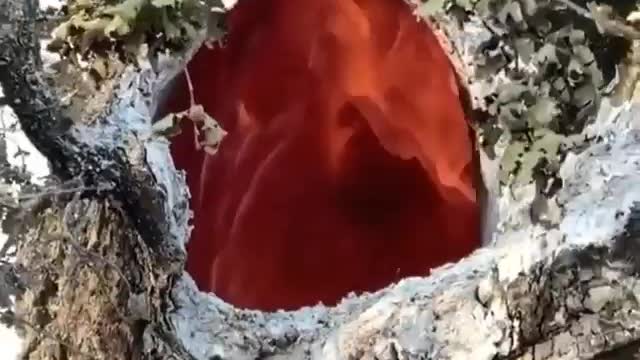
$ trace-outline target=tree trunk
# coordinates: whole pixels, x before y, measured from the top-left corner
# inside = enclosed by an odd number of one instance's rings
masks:
[[[164,86],[189,55],[143,62],[146,66],[122,65],[114,78],[105,80],[99,95],[71,70],[63,67],[67,83],[44,72],[34,26],[36,7],[32,0],[3,0],[0,33],[0,83],[27,136],[51,162],[52,171],[64,185],[79,182],[84,190],[43,197],[23,214],[16,267],[25,288],[17,302],[15,322],[25,339],[24,358],[33,359],[364,359],[631,359],[640,347],[640,255],[640,121],[635,88],[638,77],[637,31],[633,24],[633,6],[610,1],[611,5],[562,0],[546,2],[486,0],[472,6],[463,1],[442,8],[443,0],[409,4],[425,19],[430,17],[467,87],[468,113],[476,120],[486,188],[486,232],[492,236],[488,244],[464,260],[436,269],[430,277],[406,279],[376,293],[349,297],[335,307],[318,306],[291,312],[264,313],[237,309],[210,294],[200,293],[183,269],[188,228],[187,194],[184,179],[173,167],[166,139],[156,133],[151,121]],[[60,99],[74,91],[72,103],[62,107]],[[194,36],[193,50],[205,34],[205,29]]]

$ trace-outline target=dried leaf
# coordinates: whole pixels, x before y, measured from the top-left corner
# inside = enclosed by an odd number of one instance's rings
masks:
[[[171,113],[152,124],[152,131],[153,135],[158,136],[171,137],[180,134],[180,115],[178,114]]]

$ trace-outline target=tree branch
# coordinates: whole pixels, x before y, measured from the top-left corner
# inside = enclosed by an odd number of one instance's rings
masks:
[[[161,154],[162,159],[149,159],[150,153],[162,151],[160,143],[144,151],[143,143],[150,133],[138,133],[136,126],[145,131],[144,124],[148,125],[148,110],[138,92],[148,93],[153,91],[146,79],[152,74],[144,74],[135,78],[131,67],[123,76],[120,85],[123,90],[112,99],[100,117],[99,126],[87,126],[65,115],[61,105],[46,82],[41,71],[40,48],[35,35],[36,0],[6,0],[2,9],[8,16],[10,26],[5,26],[0,35],[0,80],[6,97],[17,116],[24,132],[40,152],[50,160],[53,174],[64,180],[80,178],[87,187],[110,188],[109,194],[121,201],[144,240],[156,245],[168,236],[173,237],[170,242],[181,248],[185,237],[187,221],[185,191],[167,192],[171,189],[182,189],[183,179],[174,173],[157,174],[145,163],[151,161],[170,161],[168,153]]]

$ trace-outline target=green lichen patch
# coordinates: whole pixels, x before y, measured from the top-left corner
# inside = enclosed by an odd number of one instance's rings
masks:
[[[220,34],[219,24],[223,11],[221,0],[205,1],[193,0],[69,0],[62,10],[65,20],[53,30],[53,40],[48,47],[50,51],[54,51],[66,57],[74,60],[76,64],[89,70],[91,74],[98,79],[112,78],[118,71],[117,63],[138,64],[142,58],[147,59],[149,54],[161,52],[185,50],[199,35],[199,31],[206,30],[212,35]]]
[[[521,185],[535,182],[541,171],[548,177],[554,177],[563,156],[569,151],[578,151],[586,140],[582,133],[586,126],[594,121],[601,99],[610,94],[618,80],[619,67],[630,46],[630,41],[623,36],[602,31],[602,26],[596,15],[606,9],[610,19],[628,15],[637,5],[619,6],[610,1],[597,4],[583,0],[547,0],[543,1],[523,0],[428,0],[420,6],[418,12],[423,15],[452,19],[466,32],[471,23],[477,24],[487,36],[467,55],[468,81],[474,105],[484,113],[485,120],[477,124],[478,134],[483,149],[492,158],[501,157],[499,180],[503,186]]]

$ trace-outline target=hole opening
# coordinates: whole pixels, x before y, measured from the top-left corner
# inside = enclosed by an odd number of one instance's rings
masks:
[[[243,0],[229,13],[228,34],[223,47],[202,48],[188,65],[195,100],[228,132],[216,154],[208,154],[194,147],[194,125],[184,121],[181,134],[172,139],[171,151],[176,166],[186,172],[195,225],[188,247],[187,269],[201,290],[210,291],[233,305],[266,311],[291,310],[321,302],[333,306],[348,294],[375,291],[408,276],[427,276],[431,268],[460,259],[481,246],[485,189],[480,180],[480,163],[469,119],[468,97],[430,26],[417,20],[403,0],[308,0],[303,6],[287,0]],[[164,113],[182,111],[190,105],[190,95],[183,74],[174,81],[162,107]]]

